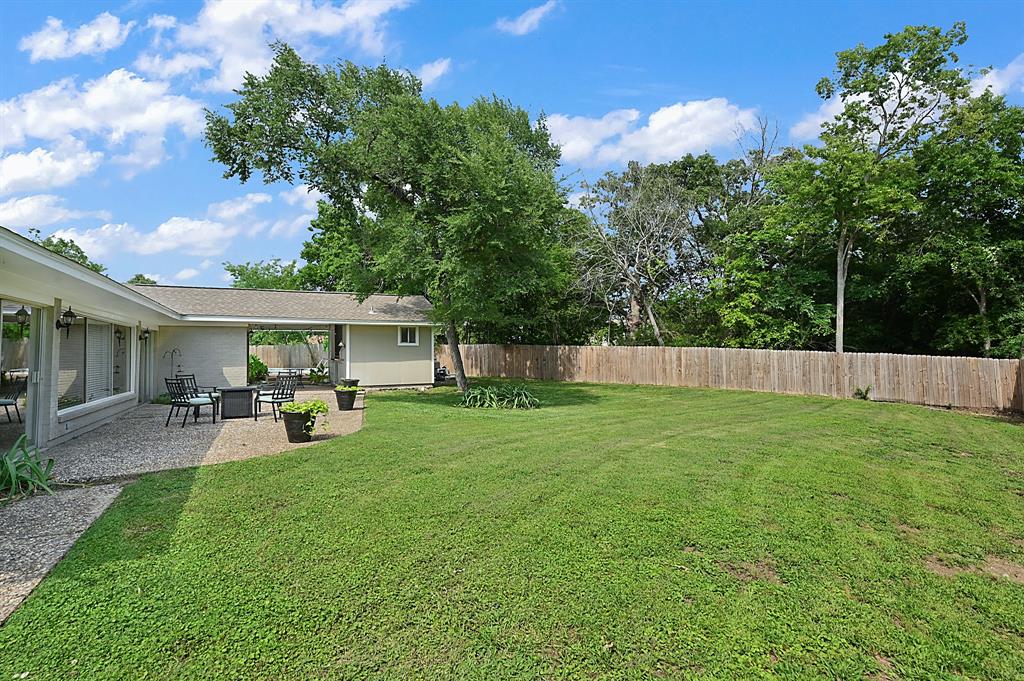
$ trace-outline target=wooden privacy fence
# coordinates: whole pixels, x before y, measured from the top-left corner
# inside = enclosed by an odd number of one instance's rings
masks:
[[[312,346],[312,358],[310,348],[304,344],[287,344],[285,345],[254,345],[249,348],[250,354],[258,356],[269,368],[311,368],[316,366],[322,361],[327,361],[327,351],[320,346]]]
[[[866,353],[847,353],[684,347],[462,345],[462,353],[467,375],[542,379],[560,381],[705,387],[851,398],[857,388],[871,387],[870,396],[874,400],[985,410],[1024,411],[1024,364],[1021,360]],[[453,369],[447,346],[437,346],[436,360]]]

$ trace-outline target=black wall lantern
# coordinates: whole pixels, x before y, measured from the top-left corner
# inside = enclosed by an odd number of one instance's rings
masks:
[[[143,341],[144,342],[148,341],[151,332],[147,327],[140,332],[140,334],[138,337],[139,341]]]
[[[29,324],[30,314],[23,305],[14,315],[16,322],[19,325],[20,335],[23,339],[24,336],[24,329]]]
[[[69,308],[63,312],[56,322],[55,326],[59,330],[63,328],[68,329],[66,338],[70,338],[70,329],[77,317],[77,314],[73,312],[69,304]]]

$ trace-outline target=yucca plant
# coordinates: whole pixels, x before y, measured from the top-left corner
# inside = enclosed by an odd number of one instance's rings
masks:
[[[41,490],[53,494],[49,484],[54,463],[53,459],[43,460],[36,448],[29,446],[27,436],[23,434],[7,452],[3,454],[0,464],[0,492],[5,500],[21,495],[29,495]]]

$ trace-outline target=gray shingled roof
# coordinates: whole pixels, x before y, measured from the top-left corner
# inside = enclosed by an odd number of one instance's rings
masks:
[[[360,304],[354,294],[347,293],[152,285],[131,285],[130,288],[184,316],[201,317],[232,317],[250,319],[281,319],[339,321],[405,322],[420,323],[429,322],[427,314],[431,309],[430,303],[422,296],[372,295]]]

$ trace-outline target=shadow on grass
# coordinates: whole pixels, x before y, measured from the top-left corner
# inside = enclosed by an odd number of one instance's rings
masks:
[[[112,505],[76,544],[72,551],[82,553],[83,560],[63,561],[62,566],[72,566],[87,571],[90,565],[97,565],[112,561],[135,560],[152,558],[166,553],[170,547],[199,472],[198,467],[142,475],[137,481],[128,484]],[[60,577],[75,578],[61,570]]]

